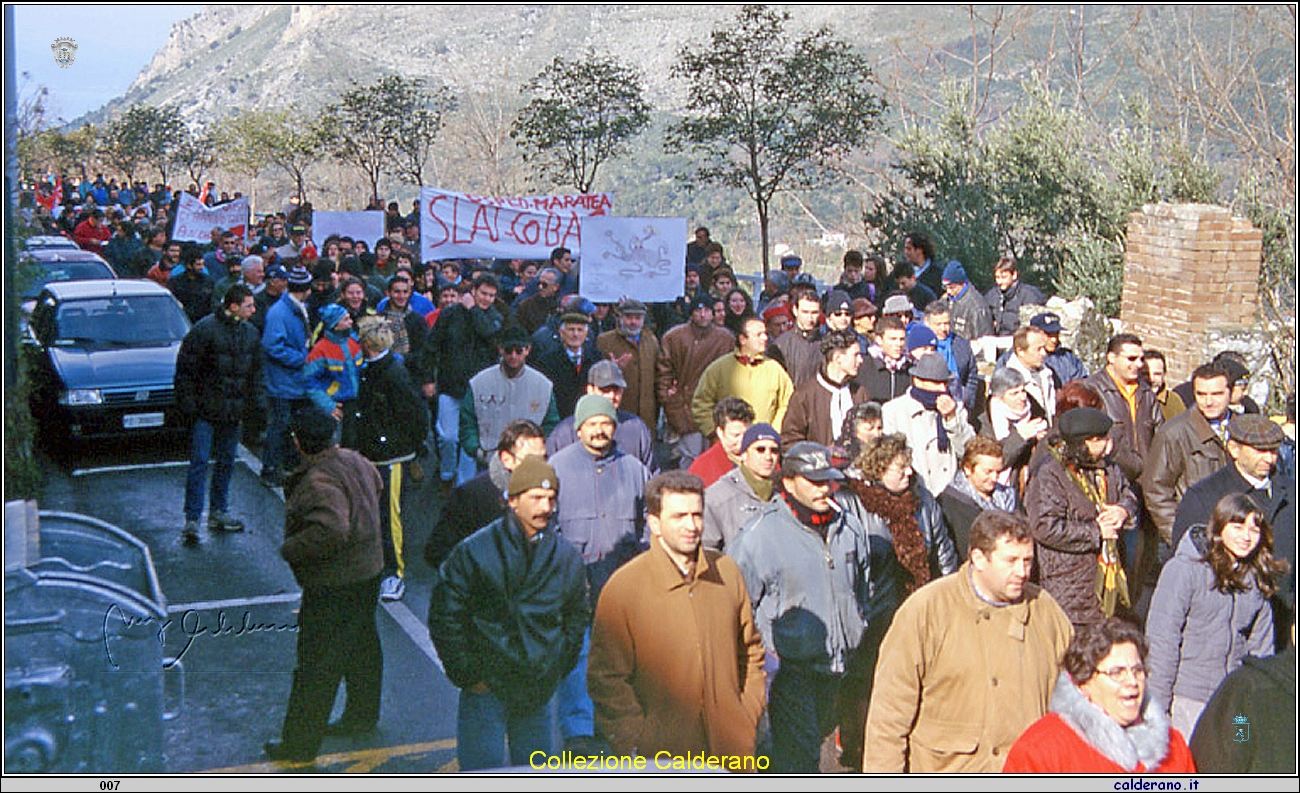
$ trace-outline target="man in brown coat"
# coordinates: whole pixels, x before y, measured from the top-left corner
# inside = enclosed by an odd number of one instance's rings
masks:
[[[597,728],[618,755],[636,752],[646,758],[665,751],[676,757],[699,752],[721,757],[748,758],[753,756],[757,723],[766,702],[763,644],[753,619],[749,597],[739,568],[731,558],[702,549],[703,485],[699,478],[678,469],[657,476],[645,486],[647,521],[653,539],[649,550],[623,566],[607,583],[598,602],[593,627],[587,681],[596,712]]]
[[[1228,408],[1231,391],[1228,373],[1219,364],[1202,365],[1193,372],[1192,381],[1195,401],[1190,408],[1162,425],[1155,433],[1144,470],[1142,484],[1148,512],[1160,535],[1165,559],[1172,555],[1172,529],[1177,508],[1183,496],[1192,485],[1219,470],[1230,462],[1225,444],[1230,413]]]
[[[651,429],[657,425],[658,405],[656,399],[655,376],[659,347],[656,337],[646,326],[646,306],[639,301],[627,298],[619,303],[619,327],[598,335],[597,346],[601,353],[618,364],[626,382],[621,408],[635,414]]]
[[[306,462],[286,480],[285,537],[281,552],[303,590],[298,627],[297,663],[280,740],[267,741],[264,748],[271,760],[306,762],[315,759],[324,735],[360,734],[374,729],[379,717],[383,659],[375,618],[383,560],[379,508],[382,480],[375,466],[359,453],[332,444],[336,420],[316,407],[302,409],[292,418],[292,434]],[[341,681],[346,681],[346,711],[337,723],[326,724]]]
[[[856,335],[847,329],[827,333],[821,340],[823,364],[815,376],[796,388],[781,427],[781,445],[786,448],[802,441],[811,441],[827,447],[833,444],[851,407],[860,400],[861,385],[855,379],[863,360]]]
[[[732,351],[736,340],[728,330],[713,324],[712,298],[697,296],[693,301],[689,322],[670,329],[662,338],[656,363],[655,385],[659,404],[663,406],[669,429],[678,439],[673,453],[680,458],[680,467],[686,469],[704,450],[706,441],[692,414],[692,399],[701,376],[710,363]]]

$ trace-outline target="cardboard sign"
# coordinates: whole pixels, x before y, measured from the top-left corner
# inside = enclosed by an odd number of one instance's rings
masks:
[[[246,238],[249,220],[249,205],[247,196],[216,207],[207,207],[196,198],[188,193],[182,193],[179,200],[175,223],[171,240],[210,243],[212,230],[218,227],[233,232],[241,238]]]
[[[686,254],[687,222],[686,218],[620,217],[588,217],[581,221],[582,243],[579,281],[581,294],[594,302],[616,302],[625,296],[648,302],[672,301],[683,295]]]
[[[385,237],[385,212],[381,210],[363,211],[328,211],[314,210],[312,214],[311,238],[323,254],[324,241],[331,235],[344,236],[365,242],[368,250],[372,251],[377,240]]]

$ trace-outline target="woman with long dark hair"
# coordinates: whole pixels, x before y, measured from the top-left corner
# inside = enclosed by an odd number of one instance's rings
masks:
[[[724,296],[725,314],[724,326],[735,334],[739,335],[746,319],[756,316],[751,299],[745,291],[739,288],[733,288]]]
[[[1245,494],[1228,494],[1217,503],[1207,526],[1193,526],[1183,537],[1173,557],[1161,573],[1147,620],[1147,637],[1151,646],[1149,686],[1153,700],[1170,712],[1173,723],[1185,736],[1191,734],[1207,701],[1228,673],[1239,667],[1245,655],[1272,656],[1274,625],[1269,601],[1287,564],[1273,559],[1273,539],[1270,524],[1253,499]]]

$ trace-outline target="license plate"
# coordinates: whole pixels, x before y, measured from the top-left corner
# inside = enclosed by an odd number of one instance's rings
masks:
[[[165,414],[160,412],[155,413],[129,414],[123,416],[123,428],[130,429],[157,427],[163,426],[165,422]]]

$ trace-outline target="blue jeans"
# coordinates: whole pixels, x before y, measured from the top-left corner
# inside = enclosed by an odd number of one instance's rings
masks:
[[[268,396],[267,425],[262,458],[262,470],[264,474],[271,472],[282,473],[296,466],[299,456],[289,439],[290,422],[294,410],[310,403],[305,399],[292,399]]]
[[[210,459],[214,456],[211,499],[211,512],[226,511],[235,453],[239,437],[239,423],[212,423],[198,417],[192,427],[189,466],[186,481],[184,511],[186,520],[198,521],[202,515]]]
[[[770,686],[769,712],[772,740],[771,773],[818,774],[821,743],[837,726],[839,712],[840,676],[813,671],[793,664],[784,664],[778,670]]]
[[[558,719],[561,736],[565,740],[580,736],[591,736],[595,734],[594,717],[594,705],[587,691],[586,675],[590,641],[590,628],[584,635],[583,645],[577,662],[573,670],[560,681],[555,698],[558,710]]]
[[[504,705],[491,693],[474,693],[468,690],[460,690],[457,720],[457,759],[461,771],[500,768],[506,764],[506,745],[509,741],[509,764],[516,766],[528,766],[531,753],[538,751],[553,753],[550,718],[550,702],[541,704],[532,713],[510,716]]]
[[[435,426],[440,462],[440,476],[443,481],[460,485],[477,475],[477,466],[474,460],[461,449],[459,440],[460,400],[446,394],[439,393],[437,417]]]

